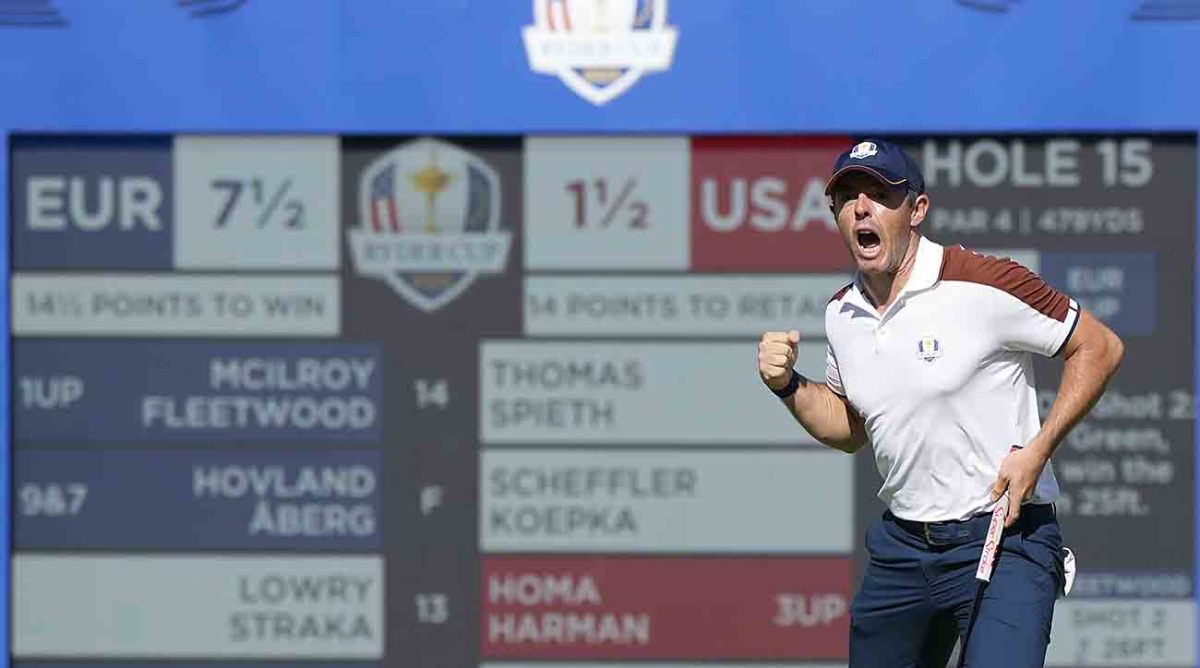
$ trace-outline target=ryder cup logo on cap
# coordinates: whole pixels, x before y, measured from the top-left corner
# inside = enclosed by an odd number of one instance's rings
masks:
[[[920,169],[912,158],[899,146],[883,140],[875,139],[861,141],[841,153],[835,162],[833,172],[826,184],[825,194],[830,195],[837,180],[847,173],[854,172],[866,173],[892,186],[904,187],[919,194],[925,193],[925,185]]]
[[[465,291],[480,274],[494,274],[504,271],[511,243],[510,233],[499,230],[501,197],[500,181],[495,169],[476,156],[453,145],[433,139],[420,139],[403,144],[369,164],[359,181],[359,227],[347,232],[352,257],[357,273],[382,280],[413,305],[429,313],[445,305]]]
[[[555,75],[576,93],[596,105],[605,104],[626,91],[646,73],[665,70],[670,67],[678,36],[675,28],[666,24],[667,0],[533,0],[534,25],[524,27],[523,36],[531,69],[538,73]]]
[[[861,159],[875,155],[877,152],[877,147],[875,143],[865,141],[858,144],[851,150],[850,157],[856,159]]]

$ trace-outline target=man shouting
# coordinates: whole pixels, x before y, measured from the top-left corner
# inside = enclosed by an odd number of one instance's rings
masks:
[[[826,311],[827,365],[825,383],[808,380],[794,370],[798,332],[766,332],[759,343],[759,376],[810,434],[825,444],[851,454],[869,442],[883,482],[878,495],[888,508],[866,533],[869,562],[851,608],[850,663],[851,668],[943,667],[959,637],[969,638],[964,651],[966,666],[1028,668],[1043,666],[1056,596],[1063,586],[1062,541],[1053,506],[1059,489],[1049,460],[1062,439],[1096,402],[1123,358],[1123,344],[1117,336],[1078,304],[1017,263],[931,242],[920,231],[931,204],[918,166],[900,147],[881,140],[859,142],[838,157],[826,189],[837,224],[857,269],[853,281],[832,296]],[[1044,423],[1040,423],[1032,367],[1033,354],[1064,359],[1061,387]],[[992,579],[978,600],[975,576],[994,504],[1008,503],[1004,532]]]

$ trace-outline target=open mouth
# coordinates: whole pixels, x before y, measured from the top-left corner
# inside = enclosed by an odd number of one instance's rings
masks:
[[[865,229],[856,231],[856,241],[860,249],[868,253],[873,253],[877,251],[881,242],[879,235],[873,231]]]

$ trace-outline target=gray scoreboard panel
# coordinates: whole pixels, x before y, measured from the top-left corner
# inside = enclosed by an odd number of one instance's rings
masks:
[[[1113,328],[1127,344],[1126,360],[1104,399],[1059,448],[1053,464],[1064,493],[1057,506],[1070,544],[1076,545],[1088,571],[1156,571],[1190,575],[1193,569],[1192,417],[1195,237],[1196,146],[1190,137],[989,137],[922,140],[908,146],[924,168],[933,208],[926,224],[929,236],[942,243],[960,243],[973,250],[1008,255],[1029,266]],[[1057,360],[1039,360],[1036,370],[1043,416],[1053,399],[1062,366]]]
[[[1177,665],[1181,640],[1192,647],[1186,656],[1194,663],[1194,375],[1195,297],[1196,143],[1193,135],[1046,135],[921,138],[905,139],[906,146],[922,166],[933,205],[925,229],[939,243],[960,243],[973,250],[1008,256],[1028,266],[1112,327],[1126,343],[1126,359],[1104,398],[1059,447],[1052,462],[1063,493],[1057,505],[1066,543],[1077,555],[1079,572],[1073,593],[1058,606],[1049,662],[1093,662],[1097,665]],[[1042,416],[1050,409],[1061,374],[1061,360],[1037,359],[1035,367]],[[874,485],[875,472],[860,468],[860,486]]]
[[[14,653],[21,666],[163,665],[248,667],[301,659],[306,665],[585,666],[614,661],[668,665],[845,666],[849,599],[858,580],[864,527],[881,511],[870,452],[849,457],[822,449],[804,435],[756,380],[752,346],[763,329],[801,329],[799,369],[816,378],[824,374],[823,306],[850,274],[820,192],[829,166],[849,137],[17,137],[11,155],[14,370]],[[1048,136],[901,138],[925,168],[934,207],[924,229],[936,241],[1014,257],[1092,310],[1125,338],[1128,358],[1109,394],[1055,455],[1064,537],[1080,559],[1075,591],[1059,603],[1048,666],[1195,666],[1192,387],[1196,173],[1194,136]],[[1043,409],[1053,398],[1060,362],[1037,366]]]
[[[481,339],[519,337],[521,326],[521,143],[519,139],[441,141],[424,138],[345,138],[342,144],[342,193],[344,337],[380,342],[385,351],[387,374],[383,451],[385,464],[387,596],[389,613],[388,658],[420,657],[420,665],[468,666],[477,662],[479,565],[477,527],[479,449],[477,412]],[[419,200],[387,195],[398,174],[429,195]],[[403,244],[405,234],[390,234],[393,224],[419,238],[425,241]]]

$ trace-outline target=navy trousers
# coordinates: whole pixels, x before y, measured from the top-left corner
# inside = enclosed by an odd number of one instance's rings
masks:
[[[967,633],[978,586],[975,575],[990,516],[983,515],[964,521],[928,525],[900,520],[888,512],[872,524],[865,537],[869,558],[861,587],[851,605],[850,668],[944,668],[958,638]],[[1062,538],[1051,505],[1025,505],[1016,524],[1006,530],[990,584],[984,589],[967,646],[966,666],[973,668],[1041,668],[1044,664],[1055,600],[1063,585]]]

